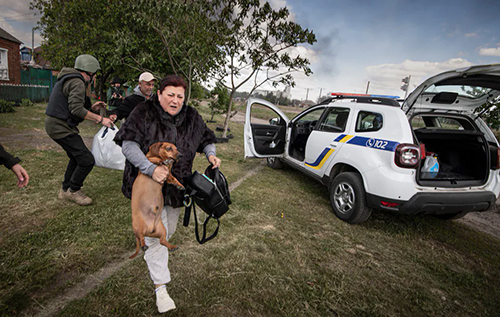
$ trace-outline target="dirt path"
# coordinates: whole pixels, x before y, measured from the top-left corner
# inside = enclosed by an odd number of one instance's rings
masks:
[[[495,207],[491,210],[486,212],[476,212],[470,213],[461,219],[456,220],[467,225],[477,230],[491,235],[499,239],[500,239],[500,208],[499,204],[500,202],[500,198],[496,203]]]

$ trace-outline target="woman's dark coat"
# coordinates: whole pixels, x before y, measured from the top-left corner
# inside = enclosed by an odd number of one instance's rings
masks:
[[[178,114],[174,117],[165,112],[159,103],[157,96],[151,99],[141,103],[133,110],[113,140],[121,147],[123,140],[134,141],[138,143],[143,153],[147,153],[151,145],[157,142],[169,142],[175,144],[182,156],[180,160],[172,167],[172,174],[184,185],[186,178],[192,174],[192,167],[196,152],[202,153],[205,146],[212,143],[216,143],[216,138],[214,134],[206,125],[200,114],[192,107],[184,105]],[[124,170],[122,192],[127,198],[131,198],[132,186],[139,170],[127,160]],[[183,200],[183,192],[178,190],[175,186],[168,184],[163,186],[164,204],[174,207],[181,207]]]

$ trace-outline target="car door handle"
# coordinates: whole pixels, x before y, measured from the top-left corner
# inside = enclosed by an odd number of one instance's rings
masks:
[[[266,132],[266,136],[271,136],[275,134],[274,132]]]
[[[337,147],[338,143],[339,142],[334,142],[329,144],[331,145],[329,146],[333,147]]]

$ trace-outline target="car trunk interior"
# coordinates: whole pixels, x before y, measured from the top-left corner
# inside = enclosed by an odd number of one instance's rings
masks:
[[[426,160],[435,152],[439,166],[437,172],[429,172],[424,168],[425,162],[425,158],[421,163],[418,172],[417,182],[424,186],[454,187],[473,186],[478,186],[484,184],[488,177],[490,166],[490,146],[486,141],[482,132],[471,130],[456,130],[424,128],[414,130],[416,138],[421,145],[422,150],[425,146]]]

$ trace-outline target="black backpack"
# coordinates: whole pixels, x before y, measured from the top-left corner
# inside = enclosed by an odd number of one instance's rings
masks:
[[[212,239],[217,235],[220,224],[219,218],[227,212],[231,203],[227,180],[218,168],[212,170],[212,165],[209,165],[203,175],[196,171],[186,180],[186,191],[184,199],[185,211],[183,226],[188,226],[192,207],[195,221],[195,232],[197,241],[201,244]],[[203,211],[205,211],[208,215],[203,224],[203,233],[201,239],[198,230],[198,224],[195,207],[196,203]],[[217,227],[214,232],[208,237],[206,237],[206,227],[211,217],[217,221]]]

